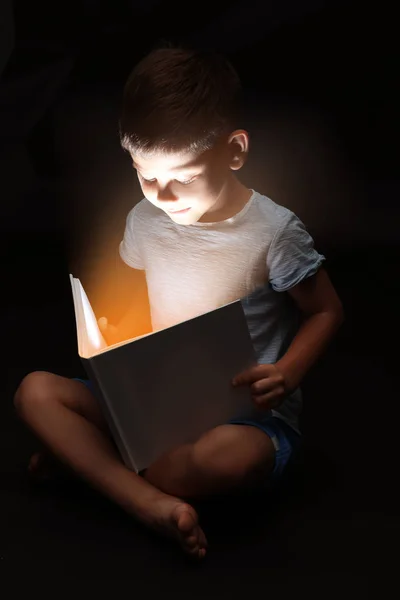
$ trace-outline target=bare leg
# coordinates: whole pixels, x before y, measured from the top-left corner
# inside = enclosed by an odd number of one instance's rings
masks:
[[[156,487],[167,493],[186,498],[198,498],[260,487],[274,467],[275,455],[275,449],[271,440],[265,433],[253,426],[237,425],[223,425],[208,432],[204,435],[194,444],[179,447],[161,458],[148,468],[145,474],[145,478]]]
[[[53,480],[60,475],[70,474],[74,477],[74,472],[68,468],[68,465],[61,462],[42,444],[42,448],[31,456],[28,467],[29,474],[34,482],[41,483],[48,480]],[[81,381],[84,391],[79,394],[69,395],[62,400],[69,409],[85,418],[88,421],[93,424],[111,440],[111,435],[109,429],[97,403],[88,392],[86,387]],[[33,377],[38,378],[41,374],[35,373]],[[56,377],[47,372],[45,376]]]
[[[29,375],[23,380],[15,395],[15,405],[21,417],[57,459],[73,469],[76,473],[141,521],[155,529],[178,540],[187,553],[200,557],[205,555],[206,542],[204,534],[198,524],[197,515],[193,508],[176,497],[169,496],[129,470],[123,465],[108,436],[102,431],[103,421],[95,400],[90,392],[79,382],[74,381],[45,372],[37,372]]]

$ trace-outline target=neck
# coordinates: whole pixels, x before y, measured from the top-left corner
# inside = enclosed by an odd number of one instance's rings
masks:
[[[239,181],[233,173],[219,194],[217,201],[212,210],[206,213],[200,220],[200,222],[210,223],[222,221],[233,217],[241,211],[250,199],[252,192]]]

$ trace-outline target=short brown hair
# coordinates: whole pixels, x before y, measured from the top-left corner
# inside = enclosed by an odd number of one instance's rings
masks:
[[[166,47],[154,50],[137,64],[125,85],[120,123],[120,137],[122,146],[132,153],[189,150],[200,152],[211,148],[220,136],[238,127],[241,87],[239,78],[232,66],[224,57],[211,52],[197,51],[179,48]]]

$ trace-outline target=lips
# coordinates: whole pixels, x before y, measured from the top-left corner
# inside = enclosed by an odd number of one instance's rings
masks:
[[[179,210],[167,211],[171,214],[183,214],[191,210],[191,207],[190,207],[183,209]]]

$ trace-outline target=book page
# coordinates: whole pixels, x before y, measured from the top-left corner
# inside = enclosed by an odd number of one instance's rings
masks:
[[[73,294],[78,340],[78,353],[83,358],[89,358],[98,352],[107,348],[107,344],[102,335],[99,328],[96,317],[80,280],[70,275]]]

